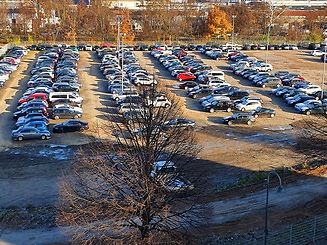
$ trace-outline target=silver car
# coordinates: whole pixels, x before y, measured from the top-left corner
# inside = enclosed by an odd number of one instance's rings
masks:
[[[23,127],[17,128],[19,129],[12,130],[12,139],[15,140],[21,141],[25,139],[40,139],[44,140],[52,138],[51,137],[50,131],[44,128],[38,128],[27,126]]]

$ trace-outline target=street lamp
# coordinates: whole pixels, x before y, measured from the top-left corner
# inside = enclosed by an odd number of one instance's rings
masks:
[[[277,176],[279,180],[279,186],[277,191],[278,193],[283,191],[281,178],[279,174],[275,171],[271,171],[268,173],[267,180],[267,188],[266,197],[265,218],[265,222],[264,239],[264,245],[268,244],[267,243],[268,229],[268,210],[269,186],[269,179],[271,174],[273,174]]]
[[[122,51],[121,54],[121,69],[122,73],[121,78],[121,89],[123,93],[123,89],[124,75],[124,71],[123,67],[124,63],[124,51],[123,44],[123,40],[126,35],[127,34],[121,34],[122,41],[121,44],[122,49],[120,50]]]
[[[236,16],[237,15],[232,15],[232,49],[234,49],[234,24]]]
[[[122,16],[120,15],[117,16],[117,22],[118,26],[117,30],[118,28],[117,37],[117,49],[116,47],[117,55],[120,48],[120,35],[121,37],[120,32],[120,26],[122,18]]]

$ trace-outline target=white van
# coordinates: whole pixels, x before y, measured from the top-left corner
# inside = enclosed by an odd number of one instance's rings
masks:
[[[199,76],[198,79],[200,82],[204,82],[206,79],[204,78],[210,78],[208,77],[212,78],[213,77],[218,78],[222,80],[225,80],[225,75],[223,71],[215,70],[209,70],[204,73],[204,74]]]
[[[76,92],[51,92],[48,99],[50,103],[56,100],[61,99],[69,99],[75,102],[81,103],[83,102],[83,98],[79,96],[80,95]]]

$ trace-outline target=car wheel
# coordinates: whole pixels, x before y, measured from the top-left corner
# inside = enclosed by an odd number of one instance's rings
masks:
[[[115,101],[118,102],[119,100],[118,96],[117,98],[116,96]]]
[[[214,109],[212,108],[210,108],[209,112],[212,113],[214,112]]]
[[[262,84],[262,88],[265,88],[266,85],[264,84]]]
[[[72,118],[77,119],[80,117],[78,115],[73,115],[75,116]]]
[[[250,125],[252,123],[249,119],[249,121],[247,121],[247,125]]]
[[[227,110],[227,112],[231,112],[232,109],[231,108],[227,108],[226,112]]]
[[[276,86],[277,88],[281,86],[282,85],[278,84]]]
[[[60,118],[57,114],[55,117],[54,115],[54,119],[57,120]]]
[[[241,108],[241,112],[242,110],[244,113],[245,109],[246,108]]]
[[[192,96],[194,100],[197,96],[195,95],[194,95]]]
[[[306,115],[310,115],[311,113],[309,110],[305,112]]]
[[[23,140],[23,136],[18,136],[17,139],[18,141],[22,141]]]
[[[82,132],[85,130],[84,127],[81,127],[79,131]]]
[[[276,114],[270,114],[270,116],[272,119],[275,115]]]
[[[165,104],[165,106],[163,107],[168,108],[169,106],[169,104]]]
[[[184,89],[187,90],[188,90],[188,87],[186,85]]]
[[[136,86],[140,86],[140,83],[136,83]]]
[[[229,126],[232,125],[232,121],[228,121],[227,123]]]
[[[182,80],[180,77],[179,81],[181,82]]]
[[[41,138],[43,140],[45,140],[47,138],[46,135],[42,135]]]

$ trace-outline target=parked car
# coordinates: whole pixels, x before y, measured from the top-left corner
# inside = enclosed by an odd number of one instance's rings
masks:
[[[299,88],[299,91],[304,92],[309,95],[315,94],[317,92],[322,90],[320,86],[316,85],[307,85],[301,88]]]
[[[260,116],[261,117],[263,116],[272,118],[273,117],[276,115],[276,111],[274,109],[262,107],[258,107],[257,109],[251,112],[254,117],[256,118]]]
[[[319,100],[313,99],[311,100],[307,100],[301,103],[296,103],[294,107],[296,110],[301,111],[305,111],[307,109],[320,105],[322,105],[322,102]]]
[[[49,130],[43,128],[39,128],[27,126],[25,127],[21,127],[12,131],[12,139],[15,140],[21,141],[25,139],[41,139],[43,140],[52,138],[50,133]]]
[[[178,74],[177,79],[179,81],[190,81],[190,80],[194,81],[196,78],[196,77],[193,73],[189,72],[186,72]]]
[[[20,117],[24,116],[31,113],[39,113],[45,115],[43,116],[47,116],[48,115],[47,110],[44,106],[40,106],[42,107],[35,107],[25,108],[20,111],[18,111],[14,112],[13,117],[16,120]]]
[[[259,107],[261,107],[261,103],[258,101],[247,101],[240,103],[236,104],[235,109],[241,111],[248,111],[255,110]]]
[[[175,118],[168,121],[163,124],[163,129],[166,130],[172,129],[175,128],[181,128],[189,130],[194,129],[195,123],[195,122],[196,121],[185,118]]]
[[[48,105],[47,101],[43,100],[32,100],[28,102],[26,102],[17,107],[16,111],[20,111],[24,109],[29,108],[35,107],[37,108],[42,107],[47,108],[48,106]]]
[[[316,114],[321,114],[326,115],[327,113],[327,106],[325,105],[318,105],[311,108],[308,108],[304,110],[301,111],[302,113],[307,115]]]
[[[75,110],[71,108],[61,107],[57,108],[53,108],[52,112],[51,113],[51,117],[56,120],[60,119],[61,118],[71,118],[76,119],[82,117],[82,113],[78,110]]]
[[[188,90],[188,88],[192,88],[198,85],[198,83],[194,81],[186,81],[184,82],[180,84],[179,83],[179,88],[183,89]]]
[[[68,83],[60,82],[61,83],[57,83],[53,84],[52,88],[54,92],[79,92],[79,88],[77,87],[75,87]]]
[[[68,132],[83,131],[89,129],[89,125],[88,122],[84,122],[79,120],[69,120],[59,124],[55,124],[53,127],[53,132],[56,133],[63,133]]]
[[[210,104],[204,107],[204,110],[209,112],[212,113],[219,110],[224,110],[228,112],[231,112],[233,108],[233,102],[229,100],[223,100],[219,99],[215,101],[214,101]]]
[[[231,116],[223,118],[223,122],[229,125],[231,125],[235,123],[240,124],[247,124],[249,125],[256,121],[255,117],[250,113],[236,113]]]
[[[31,117],[19,119],[18,120],[15,125],[16,128],[18,128],[22,126],[31,122],[37,121],[41,121],[45,123],[47,127],[49,124],[49,119],[46,117],[40,114],[37,115],[35,115]]]
[[[68,98],[64,98],[62,99],[58,99],[52,102],[51,105],[52,107],[56,107],[55,106],[63,104],[68,105],[75,107],[80,107],[80,108],[82,107],[82,103],[72,99]]]

